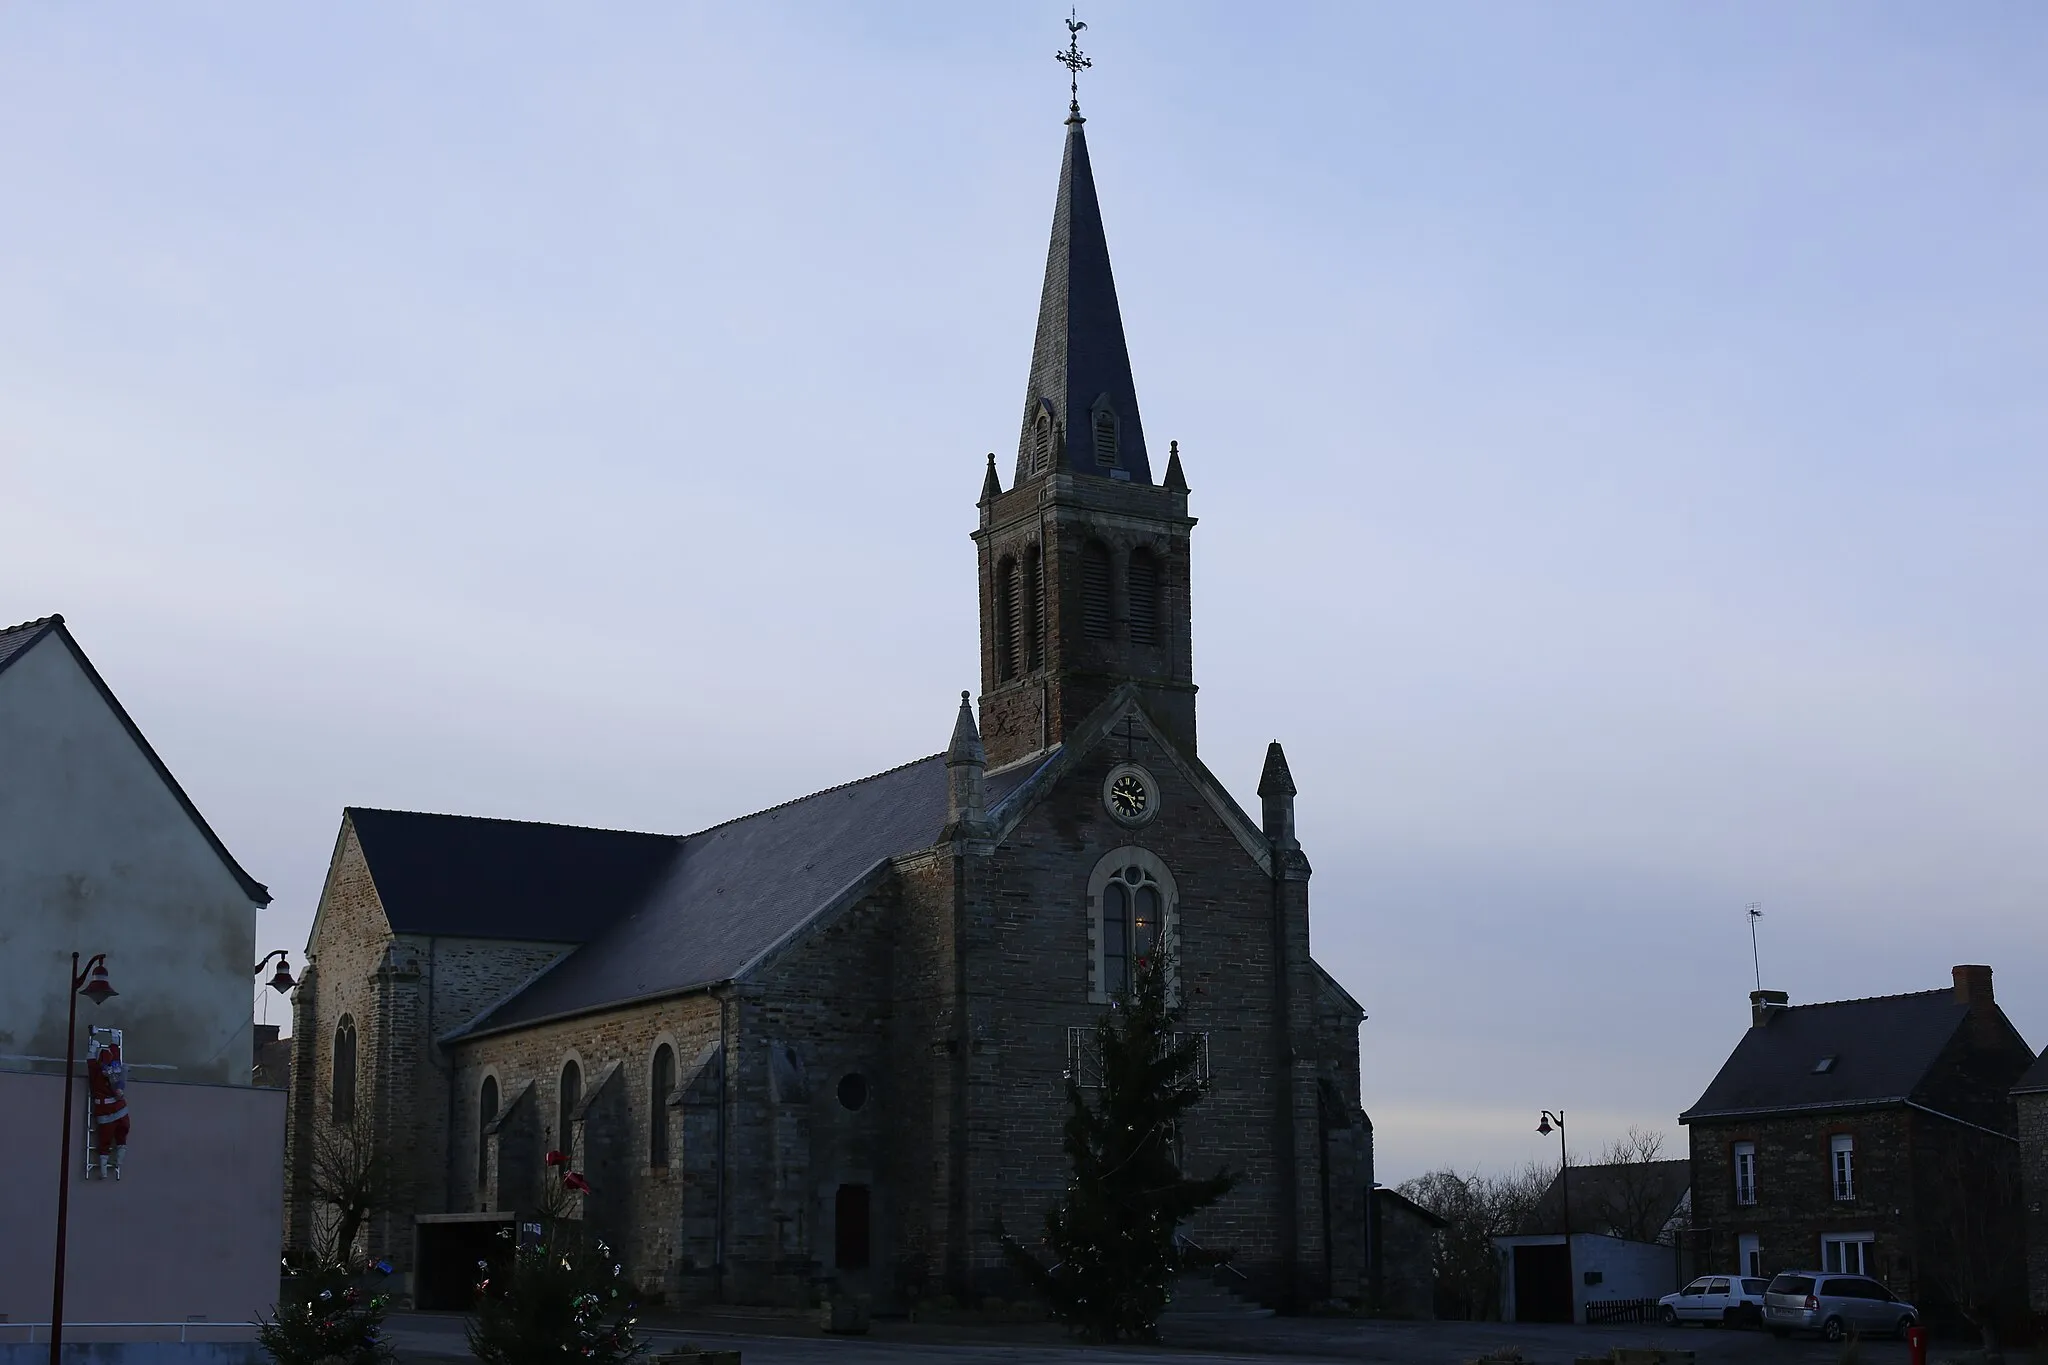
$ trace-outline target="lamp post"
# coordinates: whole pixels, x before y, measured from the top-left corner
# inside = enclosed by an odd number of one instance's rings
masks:
[[[1568,1156],[1565,1140],[1565,1113],[1561,1108],[1556,1111],[1542,1110],[1537,1130],[1539,1135],[1548,1136],[1554,1126],[1560,1140],[1560,1191],[1563,1214],[1562,1218],[1567,1268],[1567,1298],[1568,1306],[1576,1302],[1577,1288],[1573,1275],[1572,1238],[1569,1209]],[[1577,1314],[1573,1311],[1572,1320],[1576,1320]]]
[[[290,971],[287,958],[288,950],[281,949],[270,952],[253,967],[251,976],[260,976],[265,968],[273,958],[278,960],[278,966],[275,974],[267,984],[279,994],[287,993],[297,984]]]
[[[71,1132],[76,1012],[76,999],[83,994],[96,1005],[118,993],[109,982],[104,952],[93,957],[79,970],[80,955],[73,951],[69,981],[67,1031],[64,1058],[63,1122],[60,1143],[60,1181],[58,1195],[50,1347],[50,1365],[60,1365],[68,1212],[69,1142]]]

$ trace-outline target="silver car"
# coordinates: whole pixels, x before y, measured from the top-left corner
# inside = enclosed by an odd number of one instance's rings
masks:
[[[1776,1336],[1784,1337],[1795,1331],[1817,1331],[1829,1341],[1839,1341],[1850,1335],[1901,1335],[1918,1321],[1915,1307],[1895,1297],[1885,1286],[1868,1276],[1812,1271],[1778,1273],[1769,1283],[1764,1298],[1764,1323]]]

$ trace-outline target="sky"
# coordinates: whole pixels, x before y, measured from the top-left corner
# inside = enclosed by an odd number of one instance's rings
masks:
[[[1267,740],[1287,744],[1312,881],[1314,952],[1364,1005],[1363,1078],[1383,1179],[1556,1158],[1537,1111],[1563,1107],[1578,1160],[1637,1124],[1668,1135],[1741,1035],[1754,982],[1746,904],[1758,901],[1761,978],[1799,1002],[1946,987],[1953,963],[1991,963],[2001,1003],[2034,1046],[2048,1044],[2044,523],[2048,12],[2030,4],[1175,4],[1093,6],[1081,95],[1147,431],[1180,443],[1192,491],[1201,756],[1249,807]],[[366,4],[0,8],[0,619],[60,613],[239,861],[274,891],[258,946],[302,948],[344,804],[684,832],[939,750],[978,671],[971,531],[985,452],[1014,449],[1065,118],[1064,8],[1048,4]]]

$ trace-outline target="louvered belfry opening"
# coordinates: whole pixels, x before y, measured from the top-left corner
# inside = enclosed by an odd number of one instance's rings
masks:
[[[1027,672],[1036,672],[1044,666],[1043,597],[1043,563],[1040,548],[1034,544],[1025,551],[1018,616],[1023,636],[1022,648],[1017,651]]]
[[[1113,639],[1113,573],[1110,552],[1101,542],[1091,540],[1084,546],[1082,554],[1082,603],[1083,631],[1088,638],[1102,640]]]
[[[1043,475],[1049,470],[1053,452],[1053,426],[1049,415],[1041,412],[1036,423],[1033,460],[1031,472],[1033,476]]]
[[[993,592],[994,623],[993,644],[996,655],[996,668],[999,679],[1007,681],[1017,677],[1017,659],[1015,629],[1018,582],[1018,567],[1015,558],[1006,557],[998,564]]]
[[[1139,549],[1131,556],[1129,574],[1129,615],[1132,640],[1138,644],[1152,645],[1159,643],[1159,622],[1163,613],[1161,607],[1161,576],[1159,560],[1148,550]]]
[[[1095,459],[1098,467],[1111,468],[1117,464],[1118,457],[1117,422],[1113,412],[1105,408],[1097,411],[1094,416],[1093,428]]]

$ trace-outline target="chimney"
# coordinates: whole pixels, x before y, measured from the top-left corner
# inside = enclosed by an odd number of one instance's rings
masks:
[[[1969,1008],[1972,1035],[1979,1047],[1998,1048],[2004,1040],[2004,1031],[2000,1026],[2000,1014],[1995,1003],[1992,980],[1992,968],[1986,965],[1957,965],[1951,968],[1955,998]]]
[[[1753,1027],[1765,1026],[1776,1014],[1789,1009],[1789,995],[1784,991],[1758,990],[1750,993]]]

